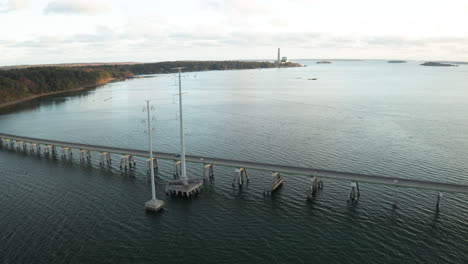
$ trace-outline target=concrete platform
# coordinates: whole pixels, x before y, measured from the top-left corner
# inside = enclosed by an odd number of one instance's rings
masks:
[[[166,186],[166,194],[169,195],[177,196],[186,197],[194,196],[202,191],[203,180],[196,179],[192,179],[188,180],[187,184],[183,184],[183,180],[178,179],[180,180],[170,180]]]
[[[148,211],[158,212],[159,211],[162,209],[163,209],[165,202],[161,200],[154,199],[147,201],[145,204],[145,209]]]

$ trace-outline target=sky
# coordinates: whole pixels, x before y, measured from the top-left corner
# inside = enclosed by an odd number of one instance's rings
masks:
[[[283,54],[291,59],[376,59],[439,60],[453,60],[468,61],[468,0],[250,0],[4,0],[0,0],[0,65],[94,62],[151,62],[171,60],[221,60],[244,59],[275,59],[278,46]]]

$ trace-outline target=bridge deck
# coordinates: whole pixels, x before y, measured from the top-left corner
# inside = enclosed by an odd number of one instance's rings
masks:
[[[191,155],[187,155],[185,159],[189,162],[193,162],[211,164],[231,167],[244,168],[259,170],[280,172],[292,174],[307,175],[313,175],[318,177],[327,178],[370,183],[412,188],[429,189],[444,192],[451,192],[468,193],[468,185],[445,183],[422,180],[404,179],[402,178],[360,174],[327,170],[282,165],[245,161],[206,157]],[[75,143],[51,140],[17,136],[13,135],[0,133],[0,138],[48,145],[52,145],[101,152],[106,152],[118,154],[138,156],[148,158],[148,152],[145,150],[139,150],[119,148],[104,146]],[[178,154],[159,152],[154,152],[154,157],[159,159],[172,160],[179,160]]]

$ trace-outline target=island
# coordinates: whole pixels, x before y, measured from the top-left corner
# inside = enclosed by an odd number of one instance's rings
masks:
[[[0,70],[0,108],[6,106],[43,96],[65,92],[83,90],[115,80],[121,80],[131,78],[138,75],[151,74],[172,73],[174,67],[185,67],[184,71],[188,72],[218,70],[234,70],[247,69],[276,68],[279,66],[271,62],[259,61],[166,61],[168,62],[148,63],[131,63],[127,64],[117,63],[113,63],[95,64],[97,63],[82,64],[44,65],[36,66],[10,66],[6,69]],[[289,62],[281,65],[281,67],[302,67],[297,63]]]
[[[318,61],[315,63],[320,64],[329,64],[332,62],[328,61],[322,60],[324,61]]]
[[[459,65],[457,65],[445,63],[435,62],[426,62],[421,64],[423,66],[434,66],[451,67],[455,67]]]
[[[388,63],[405,63],[408,61],[402,60],[389,60]]]

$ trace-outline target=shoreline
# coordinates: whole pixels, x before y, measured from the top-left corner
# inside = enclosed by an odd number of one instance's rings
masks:
[[[33,95],[17,100],[0,104],[0,109],[15,105],[21,103],[25,102],[42,97],[56,94],[60,94],[70,92],[84,91],[89,89],[95,87],[101,86],[116,80],[116,78],[111,78],[100,82],[98,84],[90,86],[86,86],[67,90],[51,92]]]

